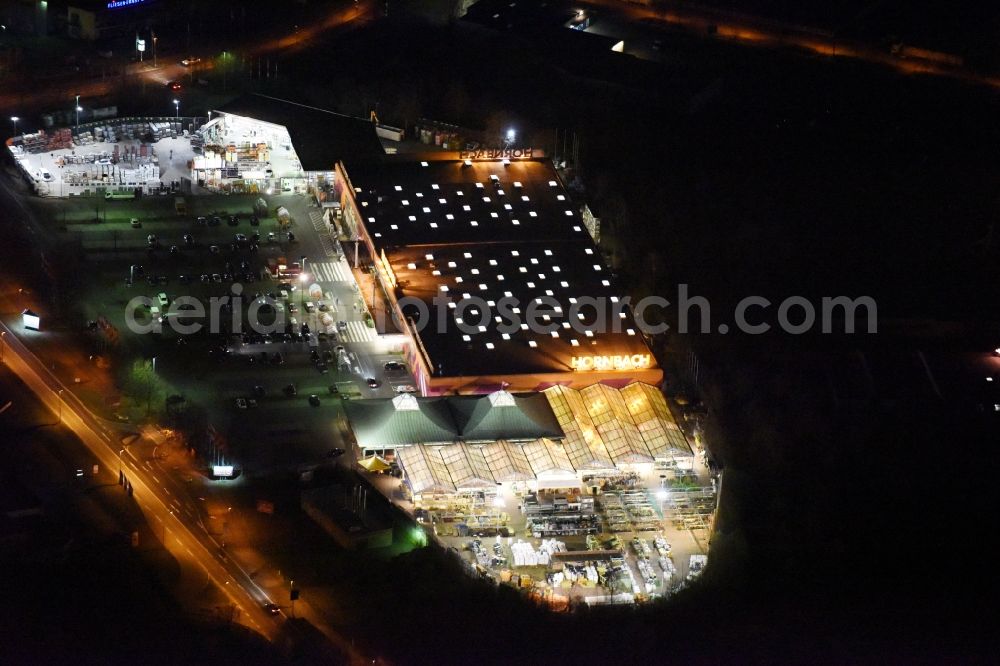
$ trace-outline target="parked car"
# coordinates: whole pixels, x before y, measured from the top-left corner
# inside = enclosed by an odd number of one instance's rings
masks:
[[[381,382],[377,379],[372,377],[369,377],[365,380],[368,387],[373,390],[378,388],[381,386]]]
[[[320,400],[317,394],[311,394],[308,399],[310,405],[316,407],[320,406]]]
[[[141,223],[139,219],[137,218],[131,218],[130,220],[130,224],[131,228],[141,228]]]

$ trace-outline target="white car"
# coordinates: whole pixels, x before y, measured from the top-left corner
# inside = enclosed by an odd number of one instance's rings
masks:
[[[188,67],[197,63],[202,62],[200,58],[193,57],[189,57],[189,58],[182,60],[181,63],[183,66]]]
[[[417,389],[411,385],[398,385],[394,387],[394,391],[401,394],[404,393],[416,393]]]
[[[307,313],[313,313],[317,310],[313,302],[309,301],[307,301],[304,305],[304,307]]]
[[[164,308],[168,305],[169,301],[166,294],[164,292],[160,292],[157,297],[158,302],[160,306]]]
[[[40,176],[43,181],[50,182],[53,180],[53,177],[49,171],[45,168],[41,168],[40,172]]]

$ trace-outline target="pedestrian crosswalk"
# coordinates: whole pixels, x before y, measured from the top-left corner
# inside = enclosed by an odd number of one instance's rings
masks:
[[[331,236],[329,228],[324,219],[323,214],[316,211],[309,211],[310,220],[317,233],[318,238],[326,256],[330,258],[338,256],[334,241]]]
[[[311,271],[314,275],[317,281],[336,282],[352,282],[354,279],[349,267],[345,261],[311,262],[307,267],[307,271]]]
[[[375,340],[377,336],[374,329],[369,327],[363,321],[347,321],[347,328],[339,332],[339,336],[340,340],[348,342],[367,342]]]

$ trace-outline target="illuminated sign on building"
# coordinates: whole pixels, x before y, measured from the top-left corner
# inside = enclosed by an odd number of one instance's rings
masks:
[[[652,368],[652,359],[650,354],[634,354],[636,355],[576,356],[571,358],[571,367],[577,371],[623,371]]]
[[[145,3],[147,0],[114,0],[107,3],[107,9],[114,9]]]
[[[225,478],[233,476],[234,472],[234,467],[230,465],[213,465],[213,476]]]
[[[508,158],[508,159],[521,158],[533,158],[534,149],[530,148],[485,148],[475,150],[459,151],[459,159],[466,160],[486,159],[488,160]]]

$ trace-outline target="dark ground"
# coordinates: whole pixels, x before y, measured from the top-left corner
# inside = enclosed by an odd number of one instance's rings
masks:
[[[383,21],[282,63],[301,78],[270,92],[364,116],[376,101],[383,121],[406,125],[424,116],[480,127],[516,124],[535,145],[546,145],[549,128],[575,129],[581,141],[579,171],[591,205],[604,222],[607,250],[632,293],[669,293],[685,282],[722,312],[745,295],[873,295],[889,332],[866,338],[675,336],[664,346],[666,367],[683,369],[690,352],[699,354],[702,372],[684,388],[704,396],[709,411],[707,440],[726,469],[720,525],[704,581],[663,606],[556,618],[533,611],[512,595],[459,576],[449,560],[426,548],[385,563],[375,562],[357,578],[358,615],[370,618],[370,640],[400,663],[527,663],[583,661],[895,662],[992,661],[995,643],[990,609],[997,581],[988,560],[997,496],[992,483],[999,424],[970,405],[921,395],[869,396],[831,405],[817,365],[845,349],[864,348],[876,362],[898,347],[984,351],[984,340],[1000,339],[996,310],[1000,257],[990,229],[997,216],[996,93],[935,79],[901,77],[874,67],[676,39],[665,66],[608,59],[608,54],[551,53],[546,46],[459,25],[437,27]],[[903,318],[965,322],[962,335],[914,337]],[[693,379],[678,370],[674,383]]]
[[[139,663],[143,664],[281,662],[283,657],[263,639],[239,626],[190,616],[174,602],[168,586],[177,564],[155,539],[137,506],[126,496],[109,471],[95,478],[89,474],[92,457],[74,435],[50,425],[56,420],[5,367],[0,368],[0,401],[14,403],[0,418],[0,438],[5,450],[0,472],[5,489],[23,486],[26,505],[43,507],[43,515],[14,520],[0,515],[0,585],[5,600],[0,616],[0,661],[7,664],[92,663]],[[139,548],[132,548],[129,540],[132,529],[139,531]],[[75,476],[77,467],[88,471],[82,479]],[[22,508],[20,500],[3,509]]]

